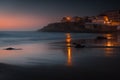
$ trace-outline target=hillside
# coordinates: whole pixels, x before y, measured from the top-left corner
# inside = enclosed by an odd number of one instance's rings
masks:
[[[49,24],[41,29],[37,30],[39,31],[46,32],[78,32],[85,31],[86,30],[84,26],[84,24],[73,22],[68,22],[70,23],[65,22],[63,23],[55,23]]]

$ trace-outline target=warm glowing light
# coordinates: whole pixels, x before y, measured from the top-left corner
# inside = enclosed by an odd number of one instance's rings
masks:
[[[71,42],[71,36],[68,32],[66,35],[66,42],[69,43]]]
[[[111,24],[112,22],[112,20],[109,20],[108,16],[104,16],[104,24]]]
[[[113,48],[108,48],[111,46],[114,46],[114,42],[113,42],[110,40],[108,40],[105,44],[105,46],[109,47],[107,48],[105,48],[105,56],[108,57],[115,55],[111,52],[115,49]]]
[[[103,35],[108,38],[107,39],[105,43],[104,42],[104,46],[106,46],[107,47],[103,49],[105,49],[105,56],[108,57],[115,56],[114,49],[116,48],[111,48],[111,46],[114,47],[114,46],[118,46],[119,44],[117,37],[117,36],[116,32],[115,34],[107,34]]]
[[[71,38],[67,38],[66,41],[66,42],[70,43],[68,42],[71,42]]]
[[[69,21],[71,21],[71,17],[67,16],[66,19]]]
[[[67,54],[68,58],[67,61],[67,65],[70,66],[72,65],[72,58],[71,47],[67,47],[67,52],[68,56]]]
[[[112,39],[112,34],[106,34],[105,37],[106,35],[107,39]]]
[[[106,46],[113,46],[112,42],[109,42],[109,40],[106,44]]]
[[[104,19],[107,23],[109,20],[107,16],[104,16]]]
[[[67,43],[67,47],[70,47],[71,45],[71,43]]]
[[[67,65],[70,66],[72,65],[72,53],[70,45],[71,47],[71,37],[70,33],[67,33],[66,35],[66,39],[67,51]]]

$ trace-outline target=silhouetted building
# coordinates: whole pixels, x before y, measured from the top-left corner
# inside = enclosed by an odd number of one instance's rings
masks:
[[[100,16],[96,16],[96,17],[92,19],[92,23],[104,24],[108,25],[112,23],[112,22],[109,18],[108,16],[104,15],[98,15]]]
[[[81,22],[83,19],[81,17],[77,16],[72,17],[68,16],[62,18],[61,22]]]
[[[115,32],[117,30],[117,26],[108,25],[102,24],[100,24],[96,23],[98,24],[94,23],[86,23],[85,26],[85,28],[94,32]]]
[[[81,17],[77,16],[76,16],[72,18],[72,21],[75,22],[79,22],[83,19]]]
[[[120,10],[109,10],[111,11],[107,11],[103,13],[105,15],[109,17],[110,20],[111,18],[111,20],[116,22],[120,22]]]

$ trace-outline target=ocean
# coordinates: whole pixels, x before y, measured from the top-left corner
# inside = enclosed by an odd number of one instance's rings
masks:
[[[119,46],[119,35],[118,33],[114,34],[106,34],[88,33],[68,33],[44,32],[26,31],[1,31],[0,34],[0,63],[10,64],[14,65],[25,66],[37,66],[35,65],[44,66],[52,66],[56,65],[65,66],[73,66],[88,67],[92,67],[97,65],[104,66],[104,64],[110,65],[114,64],[114,61],[117,65],[117,59],[119,62],[120,55],[119,53],[120,49],[118,48],[108,48],[100,47],[78,48],[71,47],[65,46],[70,43],[68,42],[66,42],[67,38],[74,41],[74,40],[78,40],[78,42],[85,39],[86,43],[82,43],[85,45],[92,46],[96,45],[99,46]],[[109,39],[107,40],[96,40],[97,35],[98,36],[105,36]],[[22,49],[20,50],[6,50],[4,49],[9,47],[18,48]],[[72,44],[72,43],[69,44],[73,45]]]

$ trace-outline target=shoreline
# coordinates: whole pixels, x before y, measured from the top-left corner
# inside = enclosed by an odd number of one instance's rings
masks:
[[[50,32],[54,33],[58,32],[59,33],[99,33],[103,34],[110,33],[115,33],[120,31],[120,30],[116,31],[88,31],[84,30],[86,31],[36,31],[39,32],[45,32],[52,33]]]
[[[25,57],[26,59],[33,60],[33,63],[34,61],[36,65],[21,65],[3,64],[1,62],[0,67],[0,71],[1,77],[0,75],[0,80],[92,80],[103,80],[112,79],[112,80],[116,79],[120,79],[119,75],[120,71],[120,65],[119,60],[120,62],[119,53],[119,48],[115,48],[115,50],[111,51],[112,52],[105,52],[105,50],[100,48],[100,46],[99,45],[98,49],[91,48],[79,49],[72,48],[71,51],[71,58],[72,66],[68,66],[67,63],[68,56],[68,52],[71,47],[67,48],[66,44],[69,43],[64,40],[61,41],[55,40],[57,42],[50,42],[50,44],[47,40],[48,43],[45,42],[45,44],[43,42],[42,44],[38,42],[29,43],[22,45],[24,44],[16,44],[16,47],[22,47],[23,45],[23,54],[20,50],[20,54],[19,52],[15,52],[15,57],[19,58],[20,55],[20,63],[21,61],[22,63],[21,58]],[[77,42],[75,43],[80,43],[91,46],[95,44],[100,43],[100,44],[106,42],[106,40],[87,39],[73,39],[72,38],[71,43]],[[51,60],[52,63],[49,64],[53,64],[51,65],[42,65],[41,61],[44,60],[42,61],[47,61],[49,62]],[[55,62],[59,63],[59,60],[55,59],[53,58],[61,58],[60,60],[64,60],[62,64],[55,64],[53,63]],[[43,55],[45,54],[44,51],[45,51],[50,54],[47,54],[48,55],[49,58],[44,59],[41,59],[41,57],[45,58],[46,55],[44,56],[41,56]],[[13,55],[14,49],[13,52],[7,54],[7,53],[2,54],[4,55],[9,55],[13,57],[14,53]],[[34,54],[35,55],[37,50],[38,50],[38,53],[41,54],[34,57],[33,55],[30,56],[30,54]],[[60,49],[58,51],[55,49],[51,51],[52,46],[53,47],[58,48]],[[112,48],[113,50],[112,46],[111,48],[106,47],[108,48],[108,51]],[[106,54],[110,54],[110,56],[106,56]],[[50,52],[49,49],[48,52],[47,49],[48,48],[50,48]],[[43,62],[43,64],[48,64],[44,62]],[[46,47],[45,45],[46,43],[47,45]],[[35,58],[31,58],[31,56],[33,57]],[[18,61],[12,60],[16,62]],[[44,50],[42,52],[40,51]],[[25,55],[26,53],[27,57]],[[93,46],[96,47],[98,46]],[[25,52],[24,50],[25,48]],[[8,60],[7,58],[6,60]],[[26,60],[25,62],[27,62]],[[32,62],[31,60],[30,62]],[[35,44],[37,45],[34,45]],[[115,51],[117,52],[114,52]],[[21,56],[22,55],[24,56]],[[55,56],[52,56],[53,55]]]
[[[84,48],[120,48],[120,43],[118,44],[112,45],[110,46],[106,44],[107,45],[103,45],[105,44],[105,41],[109,41],[110,40],[104,39],[99,39],[101,40],[97,39],[99,40],[95,39],[74,39],[73,41],[72,39],[70,43],[69,44],[72,46],[66,46],[68,43],[69,42],[64,41],[54,42],[48,44],[59,45],[57,46],[62,45],[64,47],[74,47],[73,43],[82,44],[87,46]],[[115,41],[113,40],[115,39],[112,40],[111,38],[110,41]],[[98,45],[98,42],[102,42],[100,43]]]

